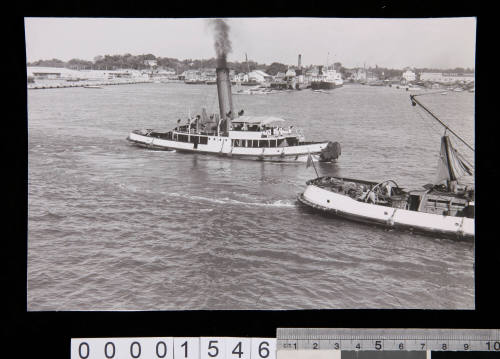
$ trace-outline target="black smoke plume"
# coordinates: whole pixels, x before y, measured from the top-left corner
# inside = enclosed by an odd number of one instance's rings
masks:
[[[227,68],[227,56],[232,50],[231,46],[231,42],[229,39],[229,26],[224,19],[209,19],[209,25],[214,29],[214,43],[215,49],[217,56],[217,68]]]

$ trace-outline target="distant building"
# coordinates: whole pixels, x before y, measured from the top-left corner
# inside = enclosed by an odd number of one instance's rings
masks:
[[[317,66],[315,66],[311,68],[306,71],[306,75],[311,76],[317,76],[319,73],[319,67]]]
[[[73,80],[77,79],[84,80],[103,80],[115,78],[138,78],[145,77],[140,71],[128,69],[118,70],[76,70],[64,68],[38,67],[31,66],[27,66],[27,75],[37,79],[41,79],[50,80],[54,79],[61,80]]]
[[[399,76],[394,76],[387,78],[385,81],[390,84],[400,84],[401,82],[401,77]]]
[[[352,77],[354,81],[362,82],[366,82],[367,80],[367,73],[365,69],[363,68],[358,68],[354,73],[353,71]]]
[[[286,71],[285,76],[288,77],[295,77],[296,75],[296,73],[294,69],[292,68],[290,68]]]
[[[157,60],[144,60],[144,65],[151,67],[153,67],[157,66]]]
[[[203,69],[201,72],[201,78],[206,81],[208,82],[215,83],[216,81],[216,70],[214,69]]]
[[[45,67],[31,66],[27,66],[27,75],[31,76],[35,79],[54,79],[83,78],[84,76],[82,75],[84,72],[76,70],[64,68]]]
[[[271,81],[272,78],[273,77],[263,71],[259,70],[255,70],[248,73],[248,77],[251,81],[252,80],[256,81],[260,83],[263,83],[267,81]]]
[[[469,83],[474,82],[474,73],[452,73],[430,72],[421,72],[420,75],[420,80],[425,81],[439,83],[444,84],[457,83]]]
[[[305,71],[303,68],[296,68],[292,70],[295,72],[295,78],[296,82],[300,84],[304,84],[306,82],[306,78]],[[300,64],[300,61],[299,62]]]
[[[33,74],[34,78],[43,79],[56,79],[61,78],[61,74],[60,72],[52,71],[35,71],[37,72],[33,72]]]
[[[154,70],[149,70],[145,71],[148,75],[150,78],[157,79],[177,79],[176,71],[170,68],[159,67]]]
[[[198,70],[187,70],[183,72],[180,77],[181,78],[187,81],[199,81],[201,78],[201,72]]]
[[[282,81],[285,77],[285,73],[283,72],[279,72],[275,75],[274,79],[275,77],[275,81],[276,80]]]
[[[249,77],[248,74],[242,72],[234,76],[235,81],[240,82],[247,82],[249,81]]]
[[[159,66],[158,68],[158,72],[163,74],[170,75],[174,75],[176,74],[176,70],[172,68],[168,67]]]
[[[412,71],[408,69],[402,75],[402,77],[406,83],[413,82],[416,80],[416,74]]]
[[[126,70],[118,70],[114,71],[109,71],[109,78],[132,78],[133,76],[133,75],[132,71]]]
[[[304,81],[305,83],[309,83],[314,76],[317,76],[318,70],[317,68],[313,67],[314,68],[304,69],[302,72],[304,77]]]
[[[369,82],[374,82],[379,80],[379,79],[376,73],[371,71],[366,71],[366,81]]]

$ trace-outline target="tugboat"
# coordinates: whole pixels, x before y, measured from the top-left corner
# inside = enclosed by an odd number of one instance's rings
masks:
[[[142,147],[165,150],[176,150],[180,152],[202,153],[239,158],[281,162],[288,161],[306,161],[310,155],[314,160],[327,162],[337,159],[341,153],[340,144],[336,142],[325,141],[313,142],[306,142],[300,131],[291,126],[283,127],[284,119],[270,116],[258,117],[244,115],[243,110],[236,114],[233,108],[231,85],[226,58],[218,59],[218,66],[216,70],[217,88],[219,104],[219,114],[207,115],[206,110],[202,109],[201,114],[194,117],[189,116],[187,124],[182,124],[179,118],[177,128],[167,132],[162,132],[149,129],[133,130],[126,139],[134,144]]]
[[[417,95],[410,95],[412,106],[418,105],[445,127],[445,133],[441,138],[441,147],[437,179],[434,184],[427,184],[420,190],[407,191],[392,180],[373,182],[349,178],[333,177],[319,177],[306,182],[307,188],[298,198],[299,202],[316,210],[326,213],[356,221],[379,225],[389,228],[399,228],[429,234],[462,239],[473,238],[475,226],[474,221],[474,185],[459,184],[458,180],[474,174],[474,167],[452,146],[448,131],[465,144],[474,153],[474,149],[456,134],[416,99]]]

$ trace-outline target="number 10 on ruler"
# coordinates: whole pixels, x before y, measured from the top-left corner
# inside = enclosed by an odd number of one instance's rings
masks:
[[[170,338],[161,337],[157,338],[105,338],[71,339],[71,359],[127,359],[131,358],[198,359],[276,359],[276,338],[244,338],[222,337],[178,337]]]

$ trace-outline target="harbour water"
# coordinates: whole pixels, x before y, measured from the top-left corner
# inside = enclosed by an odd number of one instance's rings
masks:
[[[178,118],[185,120],[189,111],[194,115],[205,105],[209,111],[217,111],[216,86],[151,83],[105,87],[100,89],[73,88],[28,91],[28,310],[114,310],[396,308],[474,309],[474,243],[387,230],[312,213],[298,204],[295,197],[305,188],[305,181],[315,176],[314,169],[303,164],[269,163],[144,149],[132,146],[125,139],[131,130],[142,128],[168,130],[175,127]],[[302,128],[307,140],[331,140],[341,142],[342,154],[335,164],[316,163],[319,175],[332,175],[374,180],[392,179],[405,188],[416,188],[433,181],[437,164],[442,128],[411,105],[408,92],[397,88],[346,85],[327,94],[307,90],[266,95],[242,95],[233,97],[236,110],[244,109],[247,115],[270,115],[291,119],[289,123]],[[420,97],[421,101],[469,142],[474,143],[474,93],[451,92],[444,96],[439,94]]]

